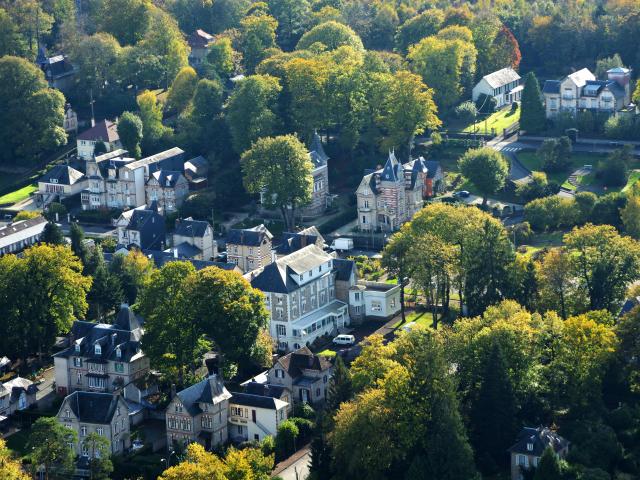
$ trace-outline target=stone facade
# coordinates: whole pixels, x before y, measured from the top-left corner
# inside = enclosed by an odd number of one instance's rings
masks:
[[[247,229],[233,229],[228,232],[226,245],[227,257],[227,262],[236,264],[241,269],[243,273],[249,272],[267,265],[272,262],[272,242],[273,236],[263,224]]]
[[[327,162],[329,158],[324,151],[320,137],[316,132],[311,143],[309,156],[313,166],[312,177],[313,175],[313,187],[312,198],[310,204],[304,207],[301,212],[303,217],[315,217],[320,215],[325,212],[330,202],[328,167]]]

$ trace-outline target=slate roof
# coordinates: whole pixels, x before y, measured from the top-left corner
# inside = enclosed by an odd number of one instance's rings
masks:
[[[405,168],[409,167],[411,172],[411,188],[413,189],[415,186],[417,178],[420,173],[428,174],[427,166],[423,157],[420,157],[406,164],[404,167]]]
[[[607,71],[608,74],[612,73],[615,74],[626,74],[630,73],[630,70],[628,68],[620,67],[615,67],[608,70]]]
[[[38,181],[45,183],[54,183],[62,185],[72,185],[83,179],[84,175],[83,173],[67,165],[56,165],[41,176]]]
[[[568,441],[553,431],[546,427],[539,427],[535,428],[529,427],[525,427],[519,433],[517,442],[508,449],[509,452],[529,455],[540,456],[548,446],[552,447],[556,453],[560,451],[569,445]],[[528,444],[533,444],[533,450],[529,450],[527,447]]]
[[[355,262],[352,260],[337,258],[333,260],[333,266],[336,272],[336,280],[341,281],[349,281],[352,273],[355,269]]]
[[[303,370],[314,370],[320,372],[326,371],[332,367],[332,363],[325,357],[323,357],[313,354],[309,348],[305,346],[278,359],[278,362],[287,373],[294,379],[303,376]]]
[[[244,393],[233,393],[229,403],[239,405],[250,407],[277,410],[287,405],[287,403],[273,397],[256,395]]]
[[[498,88],[505,85],[515,81],[520,80],[520,76],[512,67],[508,67],[491,73],[482,78],[493,88]]]
[[[389,152],[389,155],[384,167],[380,175],[380,180],[382,181],[397,182],[399,175],[398,176],[399,164],[393,152]]]
[[[204,403],[215,405],[231,398],[231,395],[224,386],[221,380],[216,375],[212,375],[207,378],[177,393],[177,395],[183,405],[190,415],[194,416],[201,412],[199,404]]]
[[[80,422],[85,423],[109,425],[110,424],[117,409],[118,403],[120,396],[119,394],[79,391],[75,391],[66,398],[60,409],[60,412],[68,406],[73,412]]]
[[[161,169],[154,172],[152,175],[153,178],[158,181],[160,187],[175,187],[178,181],[182,177],[182,173],[178,171],[165,170]]]
[[[177,147],[172,148],[130,163],[128,166],[132,170],[143,166],[147,166],[151,167],[153,165],[157,170],[164,169],[172,170],[170,169],[178,170],[183,168],[184,162],[183,163],[184,152],[181,148]]]
[[[263,224],[261,224],[255,227],[246,229],[232,229],[228,231],[226,243],[229,244],[249,246],[260,246],[265,239],[270,240],[274,237]]]
[[[79,356],[91,361],[103,363],[110,360],[115,361],[130,362],[136,355],[142,355],[140,347],[140,341],[142,334],[142,319],[134,314],[128,305],[123,304],[113,324],[107,324],[82,321],[74,321],[70,332],[71,346],[55,354],[54,357],[67,358],[71,356]],[[100,355],[95,353],[96,344],[100,345],[101,349]],[[119,349],[121,356],[116,356]],[[77,344],[80,351],[75,350]]]
[[[77,136],[77,140],[100,141],[112,143],[119,140],[119,136],[117,132],[117,124],[108,120],[103,120],[95,124],[95,126],[81,133]]]
[[[272,384],[264,383],[260,383],[252,381],[244,385],[245,391],[247,394],[264,396],[276,398],[280,398],[284,394],[286,390],[284,386]],[[234,396],[236,395],[234,392]]]
[[[640,305],[640,296],[635,296],[637,297],[633,297],[626,299],[620,311],[618,315],[619,317],[628,313],[634,308],[639,305]]]
[[[60,54],[44,59],[41,66],[48,78],[57,79],[70,75],[74,73],[74,67],[65,56]]]
[[[433,160],[426,160],[424,162],[427,168],[427,178],[434,178],[439,170],[441,169],[441,165],[440,165],[439,161]]]
[[[186,242],[183,242],[173,248],[173,250],[177,251],[178,257],[183,258],[192,258],[198,255],[202,254],[202,250],[195,246]]]
[[[315,226],[312,226],[299,232],[287,232],[283,233],[283,242],[275,248],[277,254],[282,255],[288,255],[310,244],[315,244],[319,241],[324,244],[324,239]]]
[[[543,87],[542,93],[547,94],[558,94],[560,93],[560,89],[561,83],[559,80],[546,80]]]
[[[321,138],[315,130],[312,140],[311,144],[309,148],[310,154],[310,158],[315,168],[318,168],[327,164],[329,157],[325,152],[323,148]]]
[[[207,229],[210,225],[208,222],[195,220],[191,217],[183,219],[177,219],[176,221],[174,235],[184,236],[191,237],[204,237]]]
[[[14,403],[18,400],[20,396],[23,391],[30,395],[36,394],[38,391],[38,387],[32,381],[22,377],[18,376],[9,381],[6,382],[1,385],[3,391],[0,395],[10,394],[10,403]]]
[[[158,213],[154,202],[150,207],[137,208],[123,213],[124,218],[128,218],[128,223],[126,229],[140,232],[140,247],[143,249],[153,249],[161,246],[165,239],[165,224],[164,217]]]

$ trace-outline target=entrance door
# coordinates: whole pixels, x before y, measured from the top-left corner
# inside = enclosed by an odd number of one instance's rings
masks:
[[[302,402],[307,403],[309,402],[309,394],[308,390],[304,389],[301,389],[300,392],[300,398]]]

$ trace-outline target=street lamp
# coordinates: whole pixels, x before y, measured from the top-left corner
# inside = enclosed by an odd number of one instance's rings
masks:
[[[166,462],[167,464],[167,468],[171,467],[170,466],[171,458],[175,453],[176,452],[172,450],[168,458],[169,459],[161,458],[161,462]]]

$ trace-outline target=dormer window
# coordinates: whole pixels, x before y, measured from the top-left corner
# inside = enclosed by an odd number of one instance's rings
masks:
[[[95,351],[95,355],[101,355],[101,345],[97,344],[96,343],[94,350]]]
[[[529,451],[533,451],[533,447],[534,447],[533,443],[527,443],[527,450]]]
[[[119,360],[122,357],[122,353],[120,348],[118,347],[116,350],[116,356]]]
[[[77,343],[75,345],[75,351],[76,353],[80,353],[80,345],[81,344]]]

